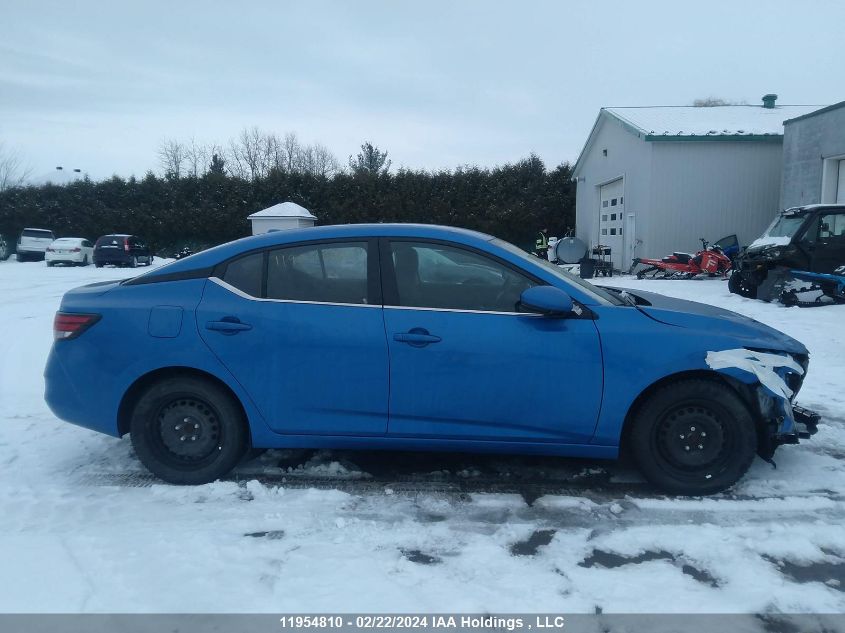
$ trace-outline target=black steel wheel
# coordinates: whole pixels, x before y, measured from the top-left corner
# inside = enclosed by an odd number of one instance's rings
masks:
[[[755,423],[746,405],[733,389],[717,380],[701,379],[687,379],[671,383],[657,390],[644,402],[635,415],[630,435],[631,449],[641,470],[648,480],[666,492],[689,495],[709,494],[729,488],[745,474],[756,454],[757,440]]]
[[[212,382],[193,377],[178,377],[156,383],[146,390],[135,405],[130,423],[131,438],[138,457],[151,472],[166,481],[177,484],[198,484],[210,482],[224,476],[242,459],[248,448],[247,425],[240,407],[230,395]]]

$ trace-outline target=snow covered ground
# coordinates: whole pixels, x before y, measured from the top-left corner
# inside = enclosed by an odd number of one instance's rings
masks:
[[[79,284],[129,276],[133,271],[113,269],[49,269],[42,263],[4,262],[0,270],[0,612],[282,612],[286,611],[659,612],[844,612],[845,601],[845,307],[805,309],[768,305],[730,295],[723,281],[643,281],[615,277],[607,284],[647,289],[719,305],[756,318],[801,339],[812,350],[810,372],[798,401],[824,414],[824,425],[811,441],[778,450],[776,470],[759,460],[732,493],[704,499],[671,499],[654,493],[634,472],[610,463],[542,458],[323,452],[307,454],[273,451],[243,466],[231,480],[187,489],[160,484],[143,471],[128,443],[57,421],[44,404],[42,370],[51,342],[51,320],[64,291]]]

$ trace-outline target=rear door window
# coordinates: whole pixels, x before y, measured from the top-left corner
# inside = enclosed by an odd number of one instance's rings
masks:
[[[368,304],[367,266],[368,256],[368,242],[344,242],[315,244],[282,248],[269,251],[267,278],[267,299],[349,304]]]

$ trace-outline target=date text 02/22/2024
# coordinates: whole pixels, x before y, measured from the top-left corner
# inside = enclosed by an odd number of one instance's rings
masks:
[[[305,628],[350,629],[393,629],[397,628],[418,629],[443,629],[476,630],[493,628],[506,631],[563,629],[565,625],[565,617],[558,615],[541,615],[528,617],[481,615],[476,616],[466,615],[358,615],[354,616],[326,615],[319,616],[299,615],[282,616],[279,621],[282,628],[300,629]]]

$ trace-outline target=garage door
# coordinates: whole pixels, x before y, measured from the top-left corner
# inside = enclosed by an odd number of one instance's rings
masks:
[[[600,187],[600,215],[598,240],[600,244],[611,249],[611,257],[614,269],[622,269],[623,251],[624,196],[623,179],[616,180]]]
[[[838,173],[838,181],[836,197],[836,203],[845,203],[845,160],[839,160]]]

